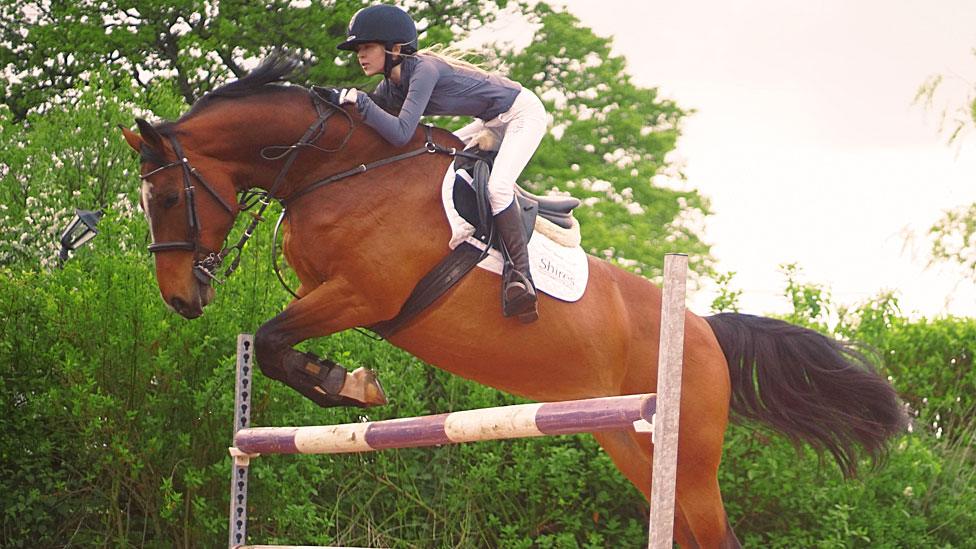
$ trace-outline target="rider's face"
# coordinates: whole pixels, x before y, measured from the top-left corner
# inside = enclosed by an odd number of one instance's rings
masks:
[[[356,46],[357,60],[367,76],[371,76],[383,73],[385,61],[385,53],[384,46],[379,43],[366,43]]]

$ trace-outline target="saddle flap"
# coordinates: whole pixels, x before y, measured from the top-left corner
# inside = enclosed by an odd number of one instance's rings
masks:
[[[462,217],[477,229],[474,237],[486,243],[492,220],[487,184],[489,173],[487,163],[480,159],[475,161],[470,173],[463,169],[457,169],[453,193],[455,207]],[[539,212],[538,202],[532,199],[516,193],[515,198],[518,203],[522,221],[528,240],[534,231],[537,216]]]
[[[539,203],[527,197],[516,194],[515,199],[518,203],[522,222],[525,229],[526,239],[530,239],[535,228],[536,218],[539,212]]]
[[[564,196],[552,195],[542,196],[536,195],[527,191],[519,185],[516,185],[516,193],[521,195],[536,202],[542,215],[548,218],[550,214],[560,218],[570,216],[573,209],[580,205],[580,200],[571,196]],[[558,222],[554,221],[558,226]]]
[[[531,236],[536,216],[541,216],[561,228],[570,230],[573,226],[572,211],[582,202],[573,196],[542,196],[534,194],[515,184],[515,195],[523,212],[523,219],[526,224],[527,234]],[[479,187],[475,182],[483,180],[486,185],[497,151],[483,151],[476,145],[465,150],[466,155],[457,157],[455,161],[455,169],[459,176],[460,182],[461,174],[465,174],[464,180],[478,191]],[[462,214],[472,225],[479,226],[476,221],[485,217],[469,217],[462,207],[464,202],[459,202],[458,189],[455,188],[455,203]]]

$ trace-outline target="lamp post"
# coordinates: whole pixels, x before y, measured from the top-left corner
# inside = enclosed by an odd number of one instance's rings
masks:
[[[68,225],[62,234],[60,240],[61,248],[59,257],[62,264],[67,260],[69,253],[79,248],[88,242],[98,234],[96,227],[97,223],[104,213],[102,210],[92,211],[76,209],[76,215]]]

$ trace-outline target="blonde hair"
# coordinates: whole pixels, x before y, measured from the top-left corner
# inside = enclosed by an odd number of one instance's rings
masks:
[[[465,69],[486,74],[492,73],[476,61],[469,59],[476,56],[474,53],[450,45],[436,44],[408,55],[411,56],[418,56],[422,55],[431,57],[442,61],[455,68]]]

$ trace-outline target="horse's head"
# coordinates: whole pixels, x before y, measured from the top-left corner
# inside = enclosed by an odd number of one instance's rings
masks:
[[[190,143],[172,123],[157,128],[142,119],[137,119],[139,133],[123,128],[125,139],[141,156],[141,206],[149,223],[152,241],[149,249],[155,256],[157,282],[164,301],[185,318],[197,318],[214,297],[213,280],[224,241],[239,211],[234,183],[226,165],[206,155],[183,148]]]
[[[234,249],[239,250],[246,238],[231,250],[222,246],[241,208],[236,195],[250,187],[250,180],[273,178],[277,168],[270,162],[254,162],[263,143],[276,138],[275,127],[282,126],[285,134],[295,131],[279,121],[299,118],[290,113],[283,114],[278,101],[275,108],[247,109],[245,99],[289,88],[267,85],[285,80],[297,66],[297,61],[275,54],[244,77],[213,90],[198,101],[177,121],[154,125],[137,118],[138,133],[122,127],[126,141],[141,157],[142,190],[140,203],[149,223],[152,241],[149,250],[155,257],[157,281],[164,301],[184,317],[197,318],[214,298],[213,283],[222,260]]]
[[[122,130],[129,145],[141,155],[142,206],[150,225],[157,280],[164,301],[187,319],[201,316],[204,307],[214,299],[213,281],[223,257],[242,246],[253,225],[232,250],[222,246],[241,208],[236,194],[261,188],[262,211],[268,197],[288,203],[292,220],[303,212],[317,224],[333,227],[368,216],[393,220],[392,212],[402,210],[404,197],[402,179],[390,177],[390,171],[360,176],[371,185],[330,184],[365,173],[365,166],[390,158],[394,151],[374,130],[360,131],[355,106],[339,107],[334,98],[319,90],[279,84],[297,67],[294,61],[275,55],[242,78],[219,87],[202,97],[179,120],[156,125],[137,119],[138,131]],[[324,269],[319,262],[306,261],[298,277],[306,276],[310,285],[322,280]],[[399,202],[387,201],[388,214],[378,213],[376,206],[361,194],[367,191],[374,196],[398,196]],[[419,185],[416,202],[435,203],[441,194]],[[410,146],[417,155],[432,152],[422,147],[423,136],[417,135]],[[315,204],[311,191],[320,199],[329,194],[330,208]],[[290,231],[285,235],[283,248],[288,258]],[[293,254],[303,247],[295,245]]]

